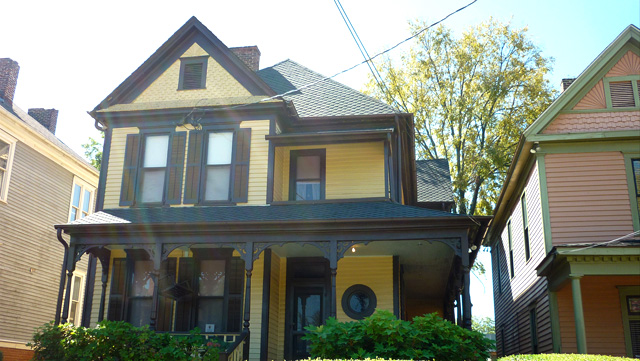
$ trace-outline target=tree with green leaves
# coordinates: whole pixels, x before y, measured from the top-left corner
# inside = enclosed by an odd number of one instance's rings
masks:
[[[483,334],[495,334],[495,323],[493,319],[489,317],[473,317],[472,322],[472,330],[479,332]]]
[[[103,147],[102,142],[97,141],[90,136],[89,141],[90,142],[80,145],[84,148],[85,152],[84,151],[85,156],[94,167],[99,170],[101,169],[102,155],[102,149]],[[104,133],[101,134],[102,139],[104,139]]]
[[[449,160],[456,203],[456,212],[473,215],[491,214],[520,135],[554,99],[555,92],[545,77],[550,71],[553,59],[544,57],[540,49],[528,36],[526,27],[520,30],[491,19],[481,24],[471,27],[457,38],[450,29],[441,26],[425,31],[416,38],[414,46],[396,62],[388,58],[377,64],[383,81],[379,83],[371,78],[366,90],[369,94],[397,107],[401,111],[415,114],[417,157],[429,159],[444,158]],[[411,23],[413,34],[426,27],[424,22]]]

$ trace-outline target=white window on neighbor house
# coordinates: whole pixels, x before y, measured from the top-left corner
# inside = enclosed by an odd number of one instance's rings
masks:
[[[71,291],[71,297],[70,301],[68,322],[77,325],[81,324],[82,307],[83,289],[83,283],[84,276],[80,274],[75,274],[73,277]]]
[[[95,188],[77,177],[74,177],[71,202],[70,206],[69,221],[70,222],[83,218],[93,212],[94,197],[95,193]]]
[[[6,202],[8,197],[9,184],[15,149],[16,139],[3,132],[0,129],[0,201]]]

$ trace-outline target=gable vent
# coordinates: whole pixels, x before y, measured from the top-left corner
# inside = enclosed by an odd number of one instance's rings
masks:
[[[634,107],[635,105],[633,87],[631,81],[623,81],[621,82],[610,82],[610,87],[611,103],[612,107]]]
[[[202,63],[195,63],[191,64],[184,64],[183,83],[182,89],[199,89],[204,88],[203,74],[203,68],[204,68]]]

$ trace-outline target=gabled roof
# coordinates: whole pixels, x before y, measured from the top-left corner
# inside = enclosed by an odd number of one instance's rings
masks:
[[[292,101],[300,117],[358,116],[363,115],[394,114],[398,112],[394,108],[332,79],[325,79],[326,77],[303,66],[291,60],[286,60],[261,70],[257,73],[278,95],[312,84],[312,85],[285,95],[284,99]]]
[[[246,85],[250,86],[250,91],[255,95],[266,95],[271,96],[275,94],[271,88],[266,84],[252,71],[226,46],[207,28],[195,17],[192,17],[178,30],[139,67],[96,107],[92,112],[107,108],[112,105],[120,103],[124,100],[142,84],[148,83],[151,77],[160,75],[153,72],[162,67],[178,48],[191,39],[199,36],[204,38],[213,49],[230,64],[231,67],[242,75]]]
[[[447,159],[432,159],[428,160],[416,160],[416,167],[417,193],[417,203],[453,203],[454,201],[451,178]]]
[[[636,49],[640,47],[640,29],[634,25],[630,25],[608,46],[599,55],[554,102],[539,116],[537,120],[533,123],[525,130],[524,135],[527,138],[540,133],[549,125],[558,114],[562,110],[575,98],[580,95],[582,89],[592,87],[599,79],[598,73],[606,71],[606,67],[622,49],[630,42]]]
[[[9,106],[4,102],[0,102],[0,106],[4,108],[27,126],[43,137],[54,145],[77,161],[90,168],[95,172],[97,171],[87,160],[78,154],[65,144],[50,131],[36,120],[14,104]]]

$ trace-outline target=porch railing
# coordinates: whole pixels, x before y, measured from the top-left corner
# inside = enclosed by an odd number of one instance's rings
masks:
[[[248,354],[244,355],[247,350],[245,346],[248,342],[248,338],[249,332],[244,331],[237,335],[236,334],[235,341],[228,348],[220,353],[219,361],[243,361],[248,360]]]

